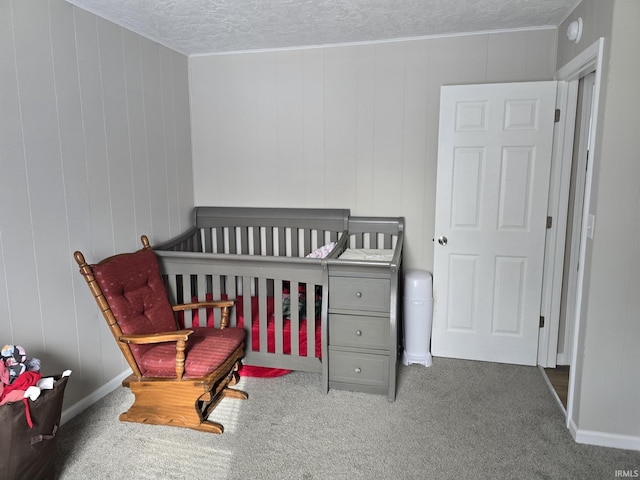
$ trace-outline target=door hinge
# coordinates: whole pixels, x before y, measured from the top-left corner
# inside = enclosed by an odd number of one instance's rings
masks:
[[[590,154],[589,150],[587,150],[586,155],[585,167],[585,171],[589,170],[588,169],[589,157],[589,152]]]
[[[552,218],[551,216],[547,216],[546,224],[546,228],[549,229],[553,228],[552,227]]]
[[[540,316],[539,321],[539,328],[544,328],[545,321],[545,317],[544,316]]]
[[[557,123],[560,121],[561,111],[560,109],[556,109],[555,112],[555,118],[554,122]]]

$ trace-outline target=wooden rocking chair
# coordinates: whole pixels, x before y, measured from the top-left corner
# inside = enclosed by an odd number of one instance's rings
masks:
[[[137,252],[120,254],[105,259],[94,265],[88,265],[81,252],[75,251],[74,257],[116,341],[133,372],[122,384],[135,394],[135,401],[128,411],[120,415],[120,421],[184,427],[212,433],[223,433],[223,425],[206,419],[223,398],[248,399],[247,393],[229,387],[235,385],[239,378],[238,370],[244,353],[244,328],[228,328],[229,311],[235,300],[212,301],[170,306],[155,254],[151,249],[147,237],[142,235],[143,248]],[[198,308],[219,308],[221,312],[220,328],[199,327],[186,330],[178,330],[175,312]]]

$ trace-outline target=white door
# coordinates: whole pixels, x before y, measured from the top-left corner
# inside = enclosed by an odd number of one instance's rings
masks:
[[[434,313],[432,339],[432,354],[438,356],[528,365],[536,365],[542,284],[547,207],[556,93],[556,82],[527,82],[523,83],[447,86],[441,88],[440,122],[437,179],[433,282],[434,294]]]

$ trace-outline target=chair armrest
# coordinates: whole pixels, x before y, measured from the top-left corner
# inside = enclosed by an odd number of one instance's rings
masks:
[[[119,338],[120,341],[130,344],[149,344],[167,342],[176,342],[181,341],[186,342],[189,336],[195,332],[192,330],[178,330],[178,331],[154,333],[152,334],[144,334],[122,335]]]
[[[234,300],[218,300],[214,301],[207,301],[190,303],[184,304],[180,304],[172,306],[174,312],[180,311],[191,310],[201,308],[229,308],[235,305],[236,301]]]
[[[229,320],[230,308],[236,304],[236,300],[221,300],[197,302],[171,306],[174,312],[204,308],[220,308],[222,312],[219,329],[226,329],[229,325]]]
[[[175,364],[176,377],[180,382],[184,374],[185,362],[185,353],[186,343],[190,337],[194,332],[193,330],[179,330],[170,332],[162,332],[151,334],[146,334],[124,335],[120,336],[119,340],[126,343],[141,344],[151,344],[167,342],[175,342],[176,351]]]

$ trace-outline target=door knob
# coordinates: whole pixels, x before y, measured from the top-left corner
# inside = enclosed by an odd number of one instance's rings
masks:
[[[446,246],[448,241],[447,237],[446,236],[442,236],[438,238],[438,243],[443,246]]]

